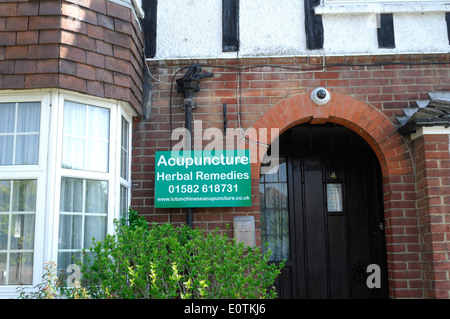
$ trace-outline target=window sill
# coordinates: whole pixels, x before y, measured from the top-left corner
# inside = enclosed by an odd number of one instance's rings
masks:
[[[421,13],[444,12],[450,11],[450,2],[437,1],[432,3],[426,3],[420,2],[414,3],[403,1],[392,1],[388,3],[381,1],[361,2],[357,3],[350,1],[342,1],[338,2],[334,3],[323,4],[314,8],[316,14],[319,15],[346,14],[353,14],[396,13]]]

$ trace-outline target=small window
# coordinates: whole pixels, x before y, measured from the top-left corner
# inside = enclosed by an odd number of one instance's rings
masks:
[[[279,165],[267,173],[261,176],[260,181],[261,224],[261,234],[263,251],[271,250],[272,254],[270,258],[273,261],[289,260],[290,256],[289,227],[288,196],[286,158],[279,158]]]
[[[62,168],[102,172],[108,172],[109,168],[109,133],[110,113],[109,109],[66,101],[64,105],[63,142],[63,151]]]
[[[343,203],[342,184],[338,183],[327,183],[326,186],[327,205],[327,209],[328,213],[342,213],[343,211]]]
[[[33,274],[34,243],[35,229],[36,195],[36,180],[0,180],[0,285],[16,285],[21,284],[28,285],[32,284]]]
[[[131,179],[130,178],[130,163],[131,159],[130,148],[131,141],[130,136],[131,134],[129,121],[122,115],[121,122],[121,142],[120,175],[120,187],[119,210],[120,208],[119,215],[120,219],[124,218],[127,219],[130,200]]]
[[[24,103],[0,103],[0,166],[5,165],[38,165],[39,156],[40,113],[41,106],[40,102],[26,102]]]
[[[93,237],[98,241],[102,240],[106,237],[107,226],[108,204],[108,182],[102,181],[63,177],[61,185],[60,215],[58,249],[58,268],[65,269],[74,262],[73,258],[81,260],[81,253],[83,249],[91,246]]]
[[[128,171],[129,163],[129,126],[130,126],[126,119],[122,116],[122,121],[121,126],[122,124],[121,139],[121,158],[120,175],[124,180],[128,180],[129,178],[129,169]]]

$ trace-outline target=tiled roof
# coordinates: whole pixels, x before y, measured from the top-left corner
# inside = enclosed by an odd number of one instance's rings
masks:
[[[435,92],[433,93],[428,93],[430,100],[422,100],[416,101],[417,107],[403,110],[405,115],[397,118],[401,126],[399,129],[399,134],[409,134],[415,132],[418,127],[431,126],[441,126],[450,127],[450,92]]]

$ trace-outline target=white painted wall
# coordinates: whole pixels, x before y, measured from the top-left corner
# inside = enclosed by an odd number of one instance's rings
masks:
[[[445,13],[431,13],[423,14],[419,13],[413,14],[403,14],[399,13],[394,15],[394,28],[396,35],[396,43],[397,49],[401,52],[407,51],[418,52],[424,51],[427,52],[449,52],[449,42],[447,34],[447,27],[445,19]]]
[[[157,58],[164,58],[205,57],[213,57],[220,56],[222,52],[222,0],[158,0],[157,17]]]
[[[295,55],[301,52],[306,52],[306,37],[304,29],[304,18],[303,1],[295,0],[281,0],[273,1],[243,0],[240,4],[240,55]]]
[[[343,7],[339,6],[338,12],[327,12],[323,14],[324,38],[324,52],[307,50],[304,22],[304,7],[303,0],[240,0],[240,47],[239,56],[266,56],[319,55],[323,53],[330,55],[391,53],[434,53],[450,52],[445,16],[448,5],[436,6],[436,1],[422,2],[418,5],[395,5],[394,22],[396,49],[379,49],[377,40],[376,17],[370,5],[363,10],[359,5],[356,11],[354,3]],[[158,2],[157,33],[157,49],[155,59],[233,57],[237,54],[232,52],[222,53],[222,0],[162,0]],[[385,4],[390,2],[384,1],[387,12],[394,6]],[[382,1],[377,1],[378,8]],[[321,11],[327,11],[322,6]]]

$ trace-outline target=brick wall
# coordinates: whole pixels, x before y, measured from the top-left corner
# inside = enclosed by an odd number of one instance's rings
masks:
[[[421,232],[425,243],[423,247],[423,262],[424,276],[427,293],[427,297],[449,298],[450,284],[450,260],[449,256],[450,244],[450,219],[448,215],[450,211],[450,143],[448,135],[423,135],[414,141],[416,162],[418,198],[418,213]]]
[[[140,114],[142,94],[142,70],[143,62],[141,49],[143,45],[142,34],[131,9],[106,0],[83,0],[21,1],[0,2],[0,89],[62,88],[87,94],[129,102]]]
[[[214,127],[223,130],[223,103],[227,103],[229,128],[238,128],[238,108],[241,112],[241,124],[244,129],[276,126],[282,131],[300,123],[329,121],[349,127],[362,135],[375,151],[382,166],[390,290],[391,297],[419,297],[429,296],[424,278],[423,248],[429,244],[430,239],[422,236],[424,222],[418,216],[417,189],[420,176],[416,182],[417,165],[414,153],[417,149],[408,137],[399,135],[396,117],[403,115],[403,109],[415,106],[415,100],[428,99],[427,92],[450,90],[449,55],[404,55],[390,56],[329,57],[326,61],[328,66],[325,71],[321,71],[322,57],[263,58],[243,59],[238,62],[234,59],[150,61],[151,74],[161,82],[153,81],[151,118],[134,122],[132,178],[133,182],[132,206],[151,221],[185,223],[185,212],[181,209],[155,209],[153,196],[154,178],[154,154],[156,150],[168,150],[175,142],[170,142],[171,130],[184,125],[183,99],[174,82],[171,90],[172,81],[182,76],[187,69],[181,69],[198,62],[204,70],[215,74],[214,78],[201,80],[201,89],[194,98],[197,107],[193,112],[193,121],[202,120],[203,129]],[[217,227],[232,236],[232,218],[237,215],[253,215],[259,229],[259,165],[252,165],[252,206],[244,208],[208,208],[194,209],[194,225],[211,230]],[[312,105],[309,97],[312,90],[321,85],[331,91],[332,99],[326,107],[318,108]],[[314,67],[316,71],[302,72],[289,68]],[[449,208],[448,197],[441,196],[443,210]],[[444,241],[448,246],[449,234],[445,229]],[[258,228],[256,243],[260,244],[260,233]],[[449,256],[445,255],[445,262],[449,263]],[[445,285],[449,282],[447,271]]]

